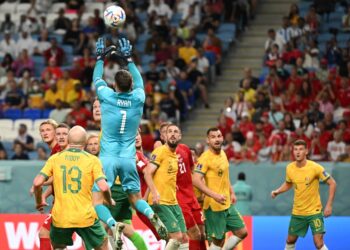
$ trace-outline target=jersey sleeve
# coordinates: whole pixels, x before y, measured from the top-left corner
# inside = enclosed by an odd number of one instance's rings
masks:
[[[113,90],[108,87],[107,83],[103,80],[102,75],[103,77],[103,69],[104,63],[102,60],[98,60],[95,65],[93,75],[93,81],[99,101],[104,99],[112,93],[113,93]]]
[[[150,163],[152,163],[158,167],[160,166],[163,156],[162,153],[162,147],[159,147],[157,148],[152,152],[150,160]]]
[[[292,183],[292,179],[290,175],[290,169],[287,165],[286,171],[286,175],[285,180],[287,183]]]
[[[200,173],[204,175],[207,173],[208,169],[208,164],[206,158],[202,156],[198,160],[198,162],[195,168],[195,172]]]
[[[128,64],[128,65],[129,72],[131,73],[133,80],[133,92],[134,98],[138,100],[142,103],[146,102],[145,101],[145,96],[143,80],[141,75],[135,64],[132,62]]]
[[[102,167],[102,165],[99,159],[96,157],[93,162],[93,181],[96,182],[102,179],[106,179],[106,177],[103,172]]]
[[[45,165],[41,170],[39,174],[45,177],[45,181],[46,180],[53,175],[53,157],[50,157],[47,161]]]
[[[321,165],[317,164],[316,165],[316,175],[319,180],[323,182],[325,182],[330,178],[330,174],[326,172],[324,168]]]

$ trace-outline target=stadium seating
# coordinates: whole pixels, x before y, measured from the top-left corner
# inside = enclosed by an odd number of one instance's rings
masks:
[[[41,118],[41,111],[42,113],[41,109],[32,109],[28,108],[23,111],[23,118],[31,119],[33,120]]]

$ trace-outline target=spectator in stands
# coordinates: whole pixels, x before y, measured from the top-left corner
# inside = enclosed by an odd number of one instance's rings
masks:
[[[97,32],[97,29],[95,25],[94,19],[93,17],[89,17],[88,20],[87,26],[83,27],[82,31],[85,35],[90,36],[88,35],[92,35]]]
[[[330,92],[332,93],[334,92],[330,89],[329,91],[323,89],[323,90],[320,91],[316,98],[316,102],[317,100],[319,104],[319,111],[323,113],[324,114],[329,113],[333,113],[334,111],[334,106],[331,100],[330,96]],[[326,88],[327,90],[327,87]]]
[[[17,55],[17,45],[15,41],[11,38],[11,34],[9,31],[5,31],[4,33],[4,37],[2,41],[0,43],[0,56],[4,56],[7,54],[11,55],[12,57],[16,57]]]
[[[181,71],[180,74],[180,79],[177,80],[176,83],[177,88],[181,91],[181,93],[184,99],[188,109],[192,109],[195,100],[194,98],[193,87],[191,81],[188,80],[188,76],[186,72],[187,71]]]
[[[203,12],[201,18],[200,26],[201,30],[205,32],[209,30],[207,29],[212,29],[216,30],[219,27],[220,23],[220,15],[215,13],[213,13],[212,9],[209,4],[205,4],[203,7]]]
[[[159,107],[161,112],[165,113],[167,117],[167,120],[173,123],[177,124],[176,113],[176,112],[178,109],[179,103],[175,96],[175,91],[169,91],[169,93],[165,94],[161,101],[159,103]]]
[[[37,46],[37,41],[34,40],[28,33],[29,32],[23,31],[21,34],[21,35],[17,42],[17,51],[22,51],[23,49],[27,49],[29,55],[31,55],[33,54],[35,49],[38,45]]]
[[[40,146],[36,148],[38,149],[37,150],[38,160],[46,161],[48,158],[47,152],[45,148],[46,147]]]
[[[158,82],[159,78],[159,73],[157,69],[157,65],[156,65],[155,61],[151,61],[149,64],[149,69],[145,74],[146,80],[149,81]]]
[[[4,109],[11,108],[16,108],[20,109],[24,108],[25,104],[25,97],[21,89],[19,88],[18,87],[16,81],[12,80],[9,80],[7,84],[9,85],[9,89],[6,93],[5,98]]]
[[[43,70],[42,74],[42,78],[44,78],[45,74],[48,72],[50,72],[52,74],[52,78],[56,80],[61,78],[63,75],[63,73],[60,67],[58,66],[57,65],[55,57],[51,57],[48,62],[48,66]]]
[[[251,88],[256,89],[259,84],[259,79],[252,74],[252,69],[248,67],[245,67],[244,70],[244,75],[242,79],[240,81],[240,86],[242,89],[244,80],[245,80],[249,81],[250,85]]]
[[[162,93],[168,93],[169,91],[169,85],[170,85],[172,81],[168,76],[167,78],[167,73],[165,69],[161,69],[159,72],[159,79],[158,84],[159,82],[160,89]]]
[[[308,25],[309,25],[311,32],[316,32],[318,30],[320,23],[320,18],[316,12],[315,6],[311,5],[308,12],[305,17],[305,20]]]
[[[168,20],[170,20],[172,16],[173,12],[172,11],[166,3],[165,4],[163,0],[155,0],[151,1],[146,13],[151,14],[153,11],[156,12],[157,16],[166,16]]]
[[[72,67],[70,71],[70,76],[74,79],[82,80],[83,76],[82,77],[83,71],[83,70],[81,65],[79,61],[79,58],[74,58]],[[106,68],[105,66],[104,73],[105,78],[106,76]],[[108,82],[107,78],[106,81]]]
[[[324,123],[325,125],[326,130],[331,131],[329,132],[334,132],[335,128],[336,130],[337,125],[334,121],[333,117],[333,113],[325,113]],[[345,124],[345,129],[346,127],[346,122]],[[340,126],[339,129],[341,129]],[[344,133],[343,134],[344,136]]]
[[[313,68],[317,70],[320,67],[319,54],[320,53],[315,40],[311,40],[309,43],[309,46],[306,48],[305,53],[305,58],[304,62],[303,67],[308,68]]]
[[[44,92],[41,85],[40,85],[38,80],[34,79],[30,82],[30,84],[28,90],[27,97],[28,107],[31,108],[36,109],[40,109],[44,107]]]
[[[86,91],[82,88],[82,85],[80,81],[76,80],[73,83],[73,89],[71,89],[68,93],[66,98],[66,102],[70,105],[71,105],[76,101],[82,102],[82,103],[87,101],[87,95]]]
[[[106,84],[110,84],[114,83],[115,80],[114,79],[115,74],[117,73],[120,68],[120,67],[117,63],[112,60],[109,60],[108,63],[105,64],[104,69],[104,80],[108,83]]]
[[[344,108],[350,108],[350,90],[349,79],[347,78],[342,78],[341,80],[341,84],[340,89],[337,90],[337,100],[339,105]]]
[[[243,81],[241,90],[239,91],[243,92],[244,98],[245,101],[248,102],[255,103],[256,99],[256,92],[250,85],[250,81],[247,79]]]
[[[79,20],[76,18],[75,17],[72,21],[72,25],[71,26],[67,31],[64,36],[63,43],[66,44],[71,45],[74,47],[78,45],[80,40],[81,28],[80,30],[79,24]],[[85,35],[84,36],[85,38]]]
[[[186,22],[185,20],[181,20],[177,28],[177,36],[182,39],[185,40],[189,39],[190,31],[190,27],[188,27]]]
[[[45,95],[44,99],[45,103],[44,104],[46,108],[54,108],[56,104],[57,100],[59,100],[63,101],[64,99],[64,94],[63,90],[58,88],[55,80],[52,80],[50,83],[50,87],[49,89],[45,91]]]
[[[342,21],[343,31],[348,32],[350,31],[350,5],[347,10],[347,12],[344,16],[343,14]]]
[[[55,108],[50,112],[49,118],[54,120],[58,123],[63,123],[66,119],[67,115],[73,110],[70,108],[64,108],[64,103],[59,99],[57,99],[55,104]]]
[[[300,122],[299,128],[301,128],[306,136],[309,138],[313,137],[312,136],[313,130],[314,132],[314,127],[312,123],[310,123],[310,122],[307,115],[305,114],[304,114],[301,119]]]
[[[243,112],[242,115],[242,117],[239,123],[239,129],[246,139],[249,132],[254,132],[255,130],[255,126],[251,120],[250,116],[248,112]]]
[[[155,63],[158,65],[165,65],[167,60],[172,58],[172,52],[170,48],[167,43],[168,42],[162,41],[160,47],[160,49],[156,52],[155,53]]]
[[[2,147],[0,149],[0,160],[8,160],[8,158],[6,150]]]
[[[167,73],[167,77],[171,78],[172,79],[177,80],[179,78],[180,72],[179,68],[175,66],[175,63],[173,59],[168,59],[166,62],[165,69]]]
[[[67,0],[66,3],[66,7],[67,11],[73,13],[82,14],[83,9],[84,11],[85,0]]]
[[[202,48],[198,48],[197,65],[197,69],[203,74],[207,74],[209,70],[210,64],[208,59],[206,58],[204,49]]]
[[[283,38],[286,43],[290,41],[291,39],[291,31],[289,17],[285,16],[284,16],[282,20],[282,26],[277,32],[278,35]]]
[[[56,38],[52,38],[50,41],[51,43],[51,47],[48,49],[44,51],[43,55],[45,58],[47,64],[51,58],[55,58],[56,64],[58,66],[62,66],[64,58],[65,58],[65,53],[62,48],[59,47],[57,42]]]
[[[311,138],[310,159],[315,160],[323,160],[327,159],[327,148],[328,144],[332,139],[332,133],[326,130],[325,128],[325,124],[323,121],[319,121],[318,123],[317,121],[317,127],[315,128]]]
[[[179,13],[183,13],[182,21],[183,19],[187,24],[187,26],[191,29],[198,29],[198,28],[200,24],[200,12],[195,10],[198,9],[199,3],[197,2],[195,2],[191,4],[185,3],[188,4],[188,9],[187,13],[186,11],[177,12]]]
[[[257,157],[258,151],[259,151],[261,147],[259,143],[259,141],[255,141],[252,130],[251,132],[250,130],[246,135],[246,139],[245,143],[242,147],[242,156],[245,162],[246,161],[257,162],[258,158]]]
[[[316,123],[324,118],[324,113],[323,113],[319,110],[320,106],[318,102],[311,102],[310,105],[310,107],[307,113],[308,116],[311,123]]]
[[[192,45],[190,40],[186,40],[184,45],[183,43],[183,45],[179,47],[178,52],[179,57],[183,59],[186,63],[187,64],[189,64],[191,61],[193,57],[197,57],[198,53],[198,52]]]
[[[298,22],[298,20],[300,16],[299,15],[299,9],[297,4],[293,3],[294,4],[291,4],[288,16],[289,20],[291,24],[291,25],[299,23]]]
[[[15,143],[14,146],[14,150],[15,154],[12,156],[11,160],[29,160],[29,156],[25,153],[23,147],[21,143]]]
[[[326,57],[329,65],[340,65],[342,54],[341,48],[339,47],[337,42],[335,38],[332,38],[327,44],[327,48]]]
[[[8,53],[6,53],[2,61],[1,65],[7,73],[8,73],[10,70],[14,77],[14,73],[12,69],[13,59],[13,57]]]
[[[72,111],[70,112],[68,116],[69,116],[74,120],[71,122],[75,125],[78,125],[83,127],[86,128],[89,120],[91,120],[92,116],[91,112],[83,106],[81,102],[77,100],[72,103]],[[67,124],[71,124],[69,123],[67,122]]]
[[[15,24],[11,19],[11,15],[10,13],[6,13],[5,15],[5,19],[1,24],[0,31],[1,33],[5,33],[14,34],[15,32]]]
[[[245,100],[244,97],[244,93],[241,89],[240,91],[238,91],[236,95],[234,104],[233,105],[233,110],[236,114],[237,116],[237,120],[240,120],[242,117],[243,112],[247,112],[248,110],[248,104]]]
[[[14,146],[18,143],[19,145],[20,143],[22,147],[24,152],[29,151],[33,151],[34,149],[34,140],[32,136],[27,133],[27,126],[24,124],[20,124],[19,127],[18,131],[18,135],[15,139],[14,142]]]
[[[344,154],[345,154],[346,145],[342,139],[342,136],[341,131],[337,130],[338,131],[335,131],[333,135],[334,139],[334,140],[329,142],[327,146],[327,150],[329,157],[330,160],[333,161],[338,161],[338,157]]]
[[[29,57],[28,51],[27,49],[23,49],[20,53],[18,58],[14,61],[12,67],[15,72],[16,77],[21,77],[26,69],[27,70],[28,70],[30,74],[30,75],[34,75],[34,62],[30,56]]]
[[[105,23],[102,17],[99,9],[94,9],[94,13],[93,22],[97,32],[100,35],[105,33]],[[128,16],[127,21],[130,17],[129,14]]]
[[[218,119],[218,123],[217,127],[221,132],[224,138],[225,138],[228,133],[232,133],[232,126],[234,123],[234,121],[228,117],[227,118],[224,114],[220,114],[219,118]]]
[[[220,65],[221,61],[222,45],[221,40],[215,35],[214,30],[214,29],[209,28],[211,29],[208,29],[207,35],[203,43],[203,47],[206,52],[212,52],[215,54],[216,72],[219,76],[220,74]]]
[[[62,7],[58,12],[58,16],[54,21],[54,28],[55,32],[57,32],[61,34],[64,34],[71,26],[71,20],[66,17],[65,16],[65,11]]]
[[[49,49],[51,46],[51,44],[49,38],[49,31],[46,29],[42,29],[40,33],[40,36],[38,40],[37,46],[34,53],[36,55],[43,55],[45,51]]]
[[[24,69],[21,76],[22,76],[19,81],[18,83],[18,87],[22,90],[25,95],[29,94],[28,93],[28,90],[31,84],[32,79],[31,74],[29,69]]]
[[[286,144],[291,133],[291,131],[287,129],[286,128],[285,122],[283,120],[278,122],[278,126],[272,133],[271,137],[274,136],[278,136],[280,139],[280,145],[284,146]]]
[[[62,77],[57,81],[57,85],[58,89],[62,90],[64,95],[64,99],[61,101],[67,102],[67,96],[70,91],[74,89],[74,85],[75,79],[71,78],[70,75],[69,70],[64,70],[63,73]]]
[[[269,53],[272,48],[273,44],[277,44],[279,49],[280,54],[281,53],[285,43],[286,43],[283,38],[280,34],[276,33],[274,29],[269,29],[268,32],[268,38],[265,43],[265,52],[268,53]]]

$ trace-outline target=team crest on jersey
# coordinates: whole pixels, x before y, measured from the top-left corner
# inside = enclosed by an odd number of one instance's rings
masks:
[[[197,170],[201,170],[203,166],[202,164],[198,164],[196,168]]]
[[[146,165],[143,161],[139,160],[141,161],[138,161],[137,165],[140,169],[141,168]]]
[[[306,181],[305,185],[308,186],[310,185],[310,178],[309,177],[305,177],[305,183]]]
[[[223,170],[221,169],[219,169],[218,174],[219,177],[222,177],[223,173]]]
[[[152,154],[151,157],[151,161],[154,161],[156,159],[156,155],[154,154]]]

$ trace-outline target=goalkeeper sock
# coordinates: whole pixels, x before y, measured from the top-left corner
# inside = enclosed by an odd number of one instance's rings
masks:
[[[154,212],[147,202],[144,200],[140,199],[136,201],[135,206],[136,210],[137,210],[143,214],[149,219],[153,218]]]
[[[101,204],[95,206],[95,210],[100,220],[101,220],[106,224],[107,224],[109,228],[111,228],[116,225],[116,221],[115,220],[112,216],[108,208],[105,206]]]
[[[132,242],[136,248],[138,250],[147,250],[147,248],[146,244],[144,240],[139,233],[135,232],[134,232],[130,238],[129,238]]]

